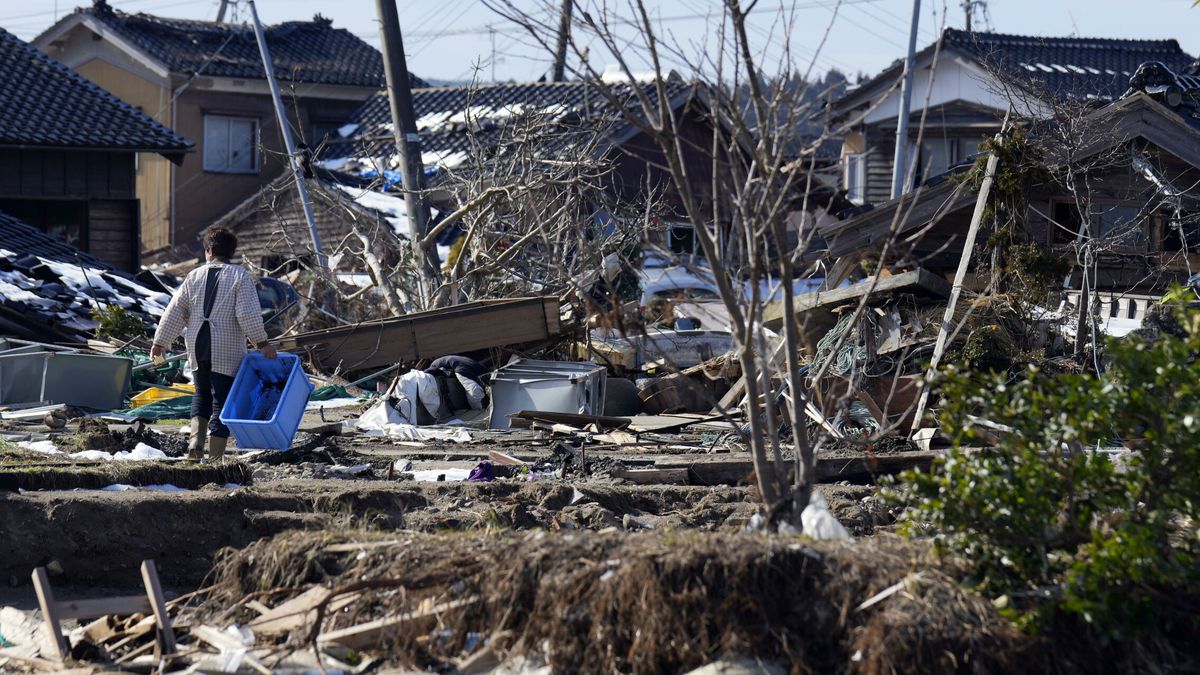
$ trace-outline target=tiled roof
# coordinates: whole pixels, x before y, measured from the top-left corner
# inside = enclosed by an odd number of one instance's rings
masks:
[[[97,2],[95,6],[80,11],[96,17],[147,54],[174,72],[192,74],[203,68],[203,75],[249,79],[265,79],[254,31],[245,25],[157,17],[141,13],[130,14],[113,9],[103,2]],[[312,21],[293,21],[265,27],[265,33],[277,78],[281,82],[295,82],[376,87],[384,85],[385,79],[382,58],[378,51],[345,29],[333,27],[330,21],[319,16]],[[426,82],[410,74],[412,86],[428,86]]]
[[[150,323],[161,316],[169,299],[168,295],[150,289],[88,254],[0,211],[0,323],[27,327],[27,335],[46,334],[84,339],[96,325],[90,316],[96,304],[121,306]]]
[[[1043,87],[1058,96],[1115,100],[1128,88],[1129,79],[1141,64],[1148,61],[1158,61],[1177,72],[1183,72],[1195,59],[1183,51],[1176,40],[1149,40],[1060,37],[1036,37],[945,29],[943,45],[967,52],[984,64],[997,66],[1020,80]]]
[[[606,130],[609,135],[616,135],[628,128],[610,102],[590,83],[583,81],[564,82],[506,83],[417,89],[413,91],[413,102],[426,165],[452,166],[462,161],[478,147],[486,148],[502,136],[511,120],[531,115],[556,129],[594,129],[609,122],[615,126]],[[331,141],[323,157],[390,157],[394,154],[391,117],[386,95],[380,92],[358,110],[344,129],[343,139]],[[672,99],[691,91],[691,85],[672,80],[668,85]],[[615,85],[615,91],[633,97],[631,85]]]
[[[168,154],[185,152],[192,143],[6,31],[0,28],[0,145],[10,145],[140,150],[152,150]]]

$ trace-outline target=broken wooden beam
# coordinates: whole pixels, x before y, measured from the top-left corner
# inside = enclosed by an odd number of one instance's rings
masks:
[[[361,624],[320,634],[317,639],[319,645],[337,644],[350,649],[359,650],[382,646],[388,635],[402,627],[414,624],[426,624],[434,621],[442,614],[480,602],[480,596],[472,596],[439,604],[428,609],[390,615]]]
[[[412,313],[383,320],[298,334],[278,338],[281,351],[306,352],[317,366],[331,372],[339,367],[344,371],[369,369],[491,348],[542,341],[559,335],[562,329],[559,319],[559,300],[555,295],[477,302],[441,309]]]

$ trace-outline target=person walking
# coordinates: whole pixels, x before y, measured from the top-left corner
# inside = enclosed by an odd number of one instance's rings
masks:
[[[189,273],[169,303],[155,333],[151,354],[152,359],[162,356],[178,337],[183,333],[196,390],[192,399],[188,459],[198,461],[203,458],[207,435],[210,459],[215,462],[224,456],[230,431],[220,420],[219,415],[232,386],[234,377],[250,342],[267,358],[276,359],[276,348],[269,343],[262,319],[255,280],[244,268],[230,262],[237,248],[237,236],[225,228],[215,227],[208,230],[202,238],[207,263]]]

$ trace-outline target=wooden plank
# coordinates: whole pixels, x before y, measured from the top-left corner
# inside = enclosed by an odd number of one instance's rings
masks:
[[[568,425],[580,429],[590,424],[594,424],[603,429],[624,429],[630,426],[632,418],[595,415],[587,415],[557,412],[539,411],[521,411],[510,415],[510,417],[532,421]]]
[[[110,614],[124,616],[136,614],[149,614],[153,611],[148,598],[141,596],[123,596],[121,597],[87,599],[63,601],[57,603],[56,612],[60,620],[103,617]]]
[[[69,653],[69,646],[66,639],[61,632],[60,619],[57,613],[57,604],[50,586],[48,577],[44,567],[36,567],[31,575],[33,583],[43,617],[58,653],[57,655],[60,660],[65,660]]]
[[[316,607],[330,598],[332,591],[322,586],[314,586],[301,594],[268,611],[250,622],[248,626],[257,633],[268,634],[284,633],[309,625],[316,620]],[[395,541],[360,543],[329,546],[325,550],[332,552],[348,552],[399,543]],[[329,616],[349,605],[359,597],[359,593],[350,593],[329,601],[326,611]]]
[[[639,433],[673,432],[691,426],[711,421],[724,420],[726,416],[722,414],[711,414],[703,416],[691,416],[663,414],[659,415],[638,415],[630,418],[629,430]]]
[[[308,351],[323,368],[332,369],[340,365],[345,369],[366,369],[494,347],[544,340],[557,335],[560,330],[558,318],[558,299],[553,297],[531,297],[486,304],[475,303],[444,309],[410,314],[381,321],[306,333],[280,338],[280,347],[287,351]]]
[[[610,475],[642,485],[656,485],[667,484],[684,485],[689,484],[689,468],[677,468],[626,469],[613,471]]]
[[[432,622],[441,614],[479,602],[479,596],[469,597],[440,604],[428,610],[402,613],[388,616],[362,624],[321,634],[317,639],[318,644],[337,644],[350,649],[364,649],[379,646],[389,632],[407,624]]]
[[[907,293],[942,299],[950,297],[951,285],[942,277],[922,268],[878,279],[873,288],[871,281],[864,281],[857,284],[795,296],[792,302],[797,315],[816,309],[859,301],[869,290],[872,296],[881,298],[896,293]],[[764,309],[764,323],[770,327],[779,325],[783,318],[783,308],[781,302],[775,302]]]
[[[175,638],[169,614],[167,613],[166,606],[155,564],[153,560],[144,560],[141,565],[141,573],[145,587],[159,630],[159,634],[164,654],[173,654],[176,650]]]

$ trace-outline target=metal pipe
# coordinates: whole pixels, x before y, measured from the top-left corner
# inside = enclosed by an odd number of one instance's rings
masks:
[[[274,73],[272,61],[261,23],[258,16],[254,0],[249,0],[254,30],[282,136],[289,163],[294,179],[319,265],[323,271],[329,272],[328,261],[323,249],[317,228],[312,206],[301,167],[297,159],[297,153],[278,85]]]

